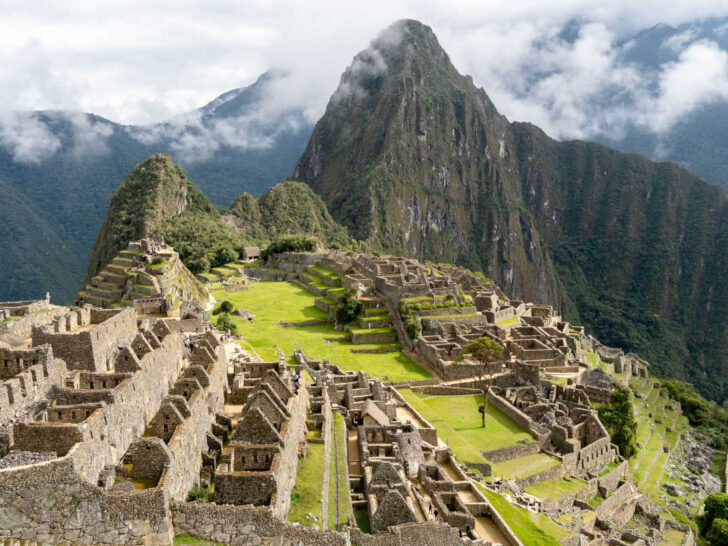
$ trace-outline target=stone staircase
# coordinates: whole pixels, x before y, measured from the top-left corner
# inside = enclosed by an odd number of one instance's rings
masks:
[[[99,307],[107,308],[112,306],[121,300],[126,286],[127,272],[133,267],[133,258],[136,252],[125,250],[113,259],[111,263],[106,266],[95,276],[91,280],[78,295],[78,303],[81,305],[87,303]]]
[[[134,260],[137,252],[130,250],[123,250],[106,266],[95,276],[91,280],[78,295],[77,301],[78,305],[89,304],[102,308],[119,307],[124,305],[123,299],[130,272],[134,266]],[[146,275],[138,276],[134,279],[133,296],[141,298],[161,293],[159,283],[153,276]],[[125,303],[130,305],[130,300]]]

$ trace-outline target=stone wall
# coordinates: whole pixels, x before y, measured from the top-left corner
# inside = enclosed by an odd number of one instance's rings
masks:
[[[405,400],[395,388],[392,388],[392,392],[399,406],[402,405],[407,407],[408,411],[412,412],[416,417],[418,421],[412,423],[417,429],[423,441],[424,441],[434,446],[438,445],[437,429],[434,427]]]
[[[516,480],[516,483],[523,488],[543,482],[557,479],[563,477],[565,474],[565,469],[563,465],[559,464],[540,472]]]
[[[499,449],[487,451],[481,451],[482,455],[489,461],[493,463],[497,463],[518,457],[539,453],[540,449],[538,442],[531,442],[529,443],[517,444]]]
[[[319,529],[313,526],[293,525],[274,516],[271,509],[250,506],[215,505],[207,503],[187,503],[172,505],[172,519],[176,535],[186,533],[205,540],[227,543],[234,541],[240,541],[245,544],[259,544],[267,539],[275,539],[274,544],[295,544],[299,542],[306,545],[337,546],[350,546],[349,537],[344,533]]]
[[[57,307],[53,306],[37,312],[25,315],[0,325],[0,341],[4,341],[14,346],[22,340],[31,336],[33,328],[48,325],[62,316],[68,313],[69,309],[66,307]]]
[[[139,490],[127,493],[110,493],[87,482],[82,476],[77,450],[84,444],[78,443],[65,457],[36,464],[0,470],[0,537],[10,537],[34,542],[47,543],[59,542],[108,544],[122,542],[129,544],[143,544],[147,543],[170,544],[172,537],[167,510],[167,503],[161,490]],[[28,492],[38,492],[35,496]]]
[[[298,394],[291,399],[293,401],[290,407],[290,415],[283,439],[284,445],[279,461],[276,474],[277,492],[273,509],[273,513],[284,519],[290,507],[290,497],[296,478],[298,459],[298,443],[305,440],[306,432],[306,418],[309,402],[309,396],[305,381],[300,383]]]
[[[34,327],[32,331],[32,340],[33,346],[49,343],[53,348],[55,356],[64,360],[69,369],[82,369],[92,371],[106,371],[110,369],[110,359],[119,345],[123,345],[131,341],[137,333],[136,320],[136,314],[132,308],[126,308],[120,311],[116,310],[108,310],[104,311],[91,309],[90,324],[96,324],[92,328],[74,333],[70,323],[82,310],[72,312],[59,319],[63,324],[58,324],[51,326]],[[96,319],[103,322],[96,323]]]
[[[178,375],[182,361],[182,345],[179,336],[169,335],[162,340],[159,348],[144,355],[139,361],[141,369],[112,390],[85,391],[92,394],[111,395],[111,399],[105,408],[97,410],[80,424],[41,425],[46,427],[53,426],[81,435],[81,440],[74,444],[63,457],[50,461],[0,470],[0,535],[44,542],[72,541],[79,536],[91,537],[91,542],[106,543],[118,541],[121,536],[129,543],[138,543],[155,536],[162,542],[169,541],[170,527],[166,513],[167,499],[163,488],[127,493],[112,493],[96,486],[102,471],[109,466],[116,466],[130,446],[144,431],[146,425],[158,410],[171,385]],[[44,450],[48,444],[29,439],[27,431],[34,423],[17,425],[19,445]],[[53,432],[47,440],[54,441],[61,436]],[[42,506],[52,507],[52,510],[38,510]]]
[[[54,387],[62,387],[66,370],[66,366],[63,360],[54,357],[51,346],[45,345],[29,351],[19,351],[0,349],[0,366],[6,369],[12,366],[14,370],[18,370],[11,379],[2,382],[0,386],[0,422],[7,423],[15,416],[22,414],[48,396],[49,391]],[[19,358],[23,363],[18,362]]]
[[[627,472],[628,466],[627,462],[625,461],[603,476],[598,478],[598,488],[601,495],[606,497],[608,493],[615,490],[621,481],[624,480]]]
[[[410,388],[414,392],[436,395],[459,395],[478,394],[482,394],[483,390],[474,388],[443,385],[425,385],[423,386],[414,386]]]
[[[490,388],[487,394],[489,404],[493,404],[497,408],[508,416],[521,426],[536,436],[541,441],[547,436],[548,431],[536,423],[527,415],[512,405],[503,398],[499,396]]]
[[[323,528],[328,528],[328,507],[329,497],[328,499],[330,476],[331,456],[333,440],[332,436],[333,416],[330,397],[328,389],[324,388],[322,393],[323,395],[323,404],[321,408],[321,413],[323,417],[322,426],[322,437],[324,444],[324,459],[322,471],[322,524]]]

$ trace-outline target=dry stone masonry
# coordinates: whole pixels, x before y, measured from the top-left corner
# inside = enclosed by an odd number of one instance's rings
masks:
[[[568,531],[561,544],[658,544],[671,529],[684,534],[684,544],[695,544],[691,530],[660,513],[632,480],[629,467],[601,422],[594,404],[610,404],[616,377],[649,381],[648,364],[636,356],[603,346],[580,327],[565,322],[553,308],[510,299],[486,278],[460,267],[343,251],[277,254],[261,267],[257,246],[244,249],[245,280],[226,282],[226,291],[245,291],[256,280],[288,280],[315,294],[315,305],[335,320],[337,306],[351,294],[362,303],[362,311],[352,324],[339,326],[356,351],[381,353],[402,348],[435,377],[396,385],[296,350],[294,360],[262,361],[206,322],[209,293],[182,265],[176,251],[155,238],[134,242],[85,287],[73,308],[56,306],[45,300],[0,304],[0,538],[40,543],[171,544],[176,534],[187,533],[206,541],[236,544],[287,544],[401,546],[474,544],[520,546],[526,544],[490,500],[493,493],[522,509],[555,517]],[[485,395],[488,405],[521,428],[527,437],[505,446],[479,445],[482,461],[460,461],[432,424],[409,403],[401,387],[426,396]],[[308,450],[316,443],[323,448],[320,497],[323,517],[320,526],[288,523],[293,492]],[[463,349],[482,337],[502,344],[503,357],[490,363],[475,362]],[[499,475],[496,468],[538,456],[553,463],[546,468],[510,480]],[[584,484],[575,492],[554,496],[530,494],[532,487],[570,479]],[[356,521],[362,514],[371,532],[363,532]],[[668,409],[679,416],[676,401]]]

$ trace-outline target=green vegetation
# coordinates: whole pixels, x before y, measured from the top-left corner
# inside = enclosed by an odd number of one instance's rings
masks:
[[[331,439],[331,454],[328,501],[328,520],[330,529],[338,529],[348,521],[350,503],[349,498],[349,485],[346,475],[347,460],[346,455],[346,436],[344,420],[338,412],[334,412],[333,417]],[[334,445],[334,428],[336,432],[336,439]],[[337,517],[337,504],[338,506],[338,520]]]
[[[205,488],[197,486],[194,486],[189,492],[187,497],[187,501],[192,502],[200,500],[207,500],[210,492],[209,488]]]
[[[313,305],[316,297],[309,292],[291,283],[283,282],[253,282],[249,291],[227,293],[221,289],[213,291],[213,295],[220,300],[229,299],[237,309],[245,309],[254,313],[256,319],[251,322],[231,314],[231,318],[238,328],[238,332],[243,338],[242,345],[256,352],[265,360],[276,360],[278,346],[285,352],[291,364],[296,363],[292,352],[298,348],[303,349],[311,358],[328,360],[347,370],[362,370],[376,377],[394,380],[413,380],[430,378],[429,374],[399,350],[378,354],[352,353],[351,349],[376,348],[392,344],[368,344],[354,345],[348,340],[342,339],[342,332],[335,329],[332,324],[282,328],[280,322],[292,323],[319,319],[326,320],[328,315]],[[326,341],[326,338],[338,338],[338,341]]]
[[[276,240],[261,252],[261,259],[266,260],[269,256],[285,252],[310,252],[315,250],[319,245],[319,241],[313,237],[302,235],[287,235]]]
[[[198,190],[187,178],[186,171],[180,166],[173,163],[171,157],[164,155],[155,155],[135,167],[113,195],[109,209],[92,252],[86,278],[86,282],[127,246],[128,242],[149,234],[157,233],[163,235],[166,242],[173,246],[189,269],[195,273],[206,271],[215,266],[237,258],[236,249],[248,244],[251,240],[223,222],[218,211],[203,193]]]
[[[497,449],[515,444],[522,440],[532,440],[532,436],[516,423],[492,405],[488,407],[486,415],[486,428],[482,427],[481,417],[477,410],[483,403],[483,395],[466,395],[434,396],[413,392],[408,389],[403,389],[399,392],[411,406],[438,429],[438,436],[449,443],[450,447],[460,462],[486,462],[479,451]]]
[[[367,508],[356,508],[354,511],[354,516],[358,527],[362,532],[367,533],[371,533],[371,524]]]
[[[559,546],[559,540],[572,535],[567,529],[560,526],[543,513],[535,513],[512,504],[500,495],[488,489],[479,483],[474,482],[498,512],[510,526],[524,545]]]
[[[516,316],[496,322],[497,326],[506,326],[512,324],[518,323],[520,319]]]
[[[488,373],[488,379],[483,390],[487,392],[490,386],[490,378],[491,372],[489,364],[503,358],[505,353],[505,348],[499,343],[488,337],[481,337],[463,346],[461,351],[456,359],[457,362],[461,362],[468,356],[481,366],[480,373],[481,378]],[[487,397],[484,397],[483,405],[478,408],[482,421],[482,427],[486,426]]]
[[[291,504],[287,519],[292,522],[297,522],[307,525],[316,524],[321,527],[307,515],[310,514],[322,519],[322,489],[321,470],[323,466],[325,448],[324,444],[308,442],[306,459],[299,459],[295,485],[291,493]]]
[[[348,324],[355,320],[361,311],[362,305],[360,301],[356,299],[355,294],[351,291],[347,290],[344,294],[343,300],[340,306],[338,306],[335,313],[336,321],[341,324]]]
[[[219,543],[203,540],[188,534],[182,534],[174,536],[174,545],[177,546],[187,545],[196,546],[222,546],[222,543]]]
[[[700,518],[699,523],[701,534],[709,540],[711,545],[728,546],[728,494],[722,493],[710,494],[705,500],[704,507],[704,515]]]
[[[609,405],[597,405],[600,420],[610,434],[612,442],[616,444],[619,448],[621,455],[626,458],[632,457],[636,450],[636,433],[637,425],[634,415],[632,390],[625,386],[620,386],[612,391],[612,403]]]
[[[574,494],[581,490],[587,484],[581,480],[574,478],[566,477],[542,482],[525,488],[525,491],[530,494],[543,499],[548,498],[554,500],[568,494]]]
[[[216,325],[218,329],[224,332],[229,332],[233,335],[238,335],[238,329],[237,322],[233,318],[233,316],[227,313],[222,313],[217,316]]]
[[[704,399],[691,384],[676,380],[664,380],[662,384],[669,393],[670,397],[680,402],[684,414],[692,426],[709,435],[713,441],[715,447],[721,450],[728,450],[728,408],[718,405],[714,402]]]
[[[492,471],[494,476],[498,476],[506,478],[518,478],[527,476],[538,473],[560,464],[560,460],[541,452],[514,458],[498,463],[492,464]]]

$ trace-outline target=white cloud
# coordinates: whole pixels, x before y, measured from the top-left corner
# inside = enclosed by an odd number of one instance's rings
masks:
[[[9,149],[16,161],[26,163],[38,163],[54,155],[61,146],[60,140],[49,131],[44,123],[38,119],[35,115],[28,113],[11,112],[0,116],[0,143]]]
[[[163,134],[188,154],[208,158],[219,146],[266,146],[270,135],[263,122],[268,118],[299,124],[301,118],[286,114],[301,108],[308,122],[319,118],[343,71],[380,31],[393,21],[407,16],[430,24],[460,72],[469,73],[510,119],[532,121],[559,138],[583,138],[599,134],[618,135],[632,121],[657,129],[668,127],[689,109],[723,96],[719,88],[723,84],[722,57],[714,44],[696,42],[686,33],[669,42],[681,56],[656,76],[642,73],[621,61],[620,39],[659,22],[674,25],[711,16],[728,16],[725,0],[700,0],[688,3],[676,0],[613,0],[569,0],[506,2],[498,0],[374,0],[367,2],[266,0],[197,2],[190,0],[79,2],[6,0],[0,13],[0,106],[4,111],[46,109],[92,112],[122,123],[145,124],[144,132],[136,135],[151,141]],[[285,70],[288,74],[272,83],[266,99],[252,118],[228,120],[213,127],[191,120],[163,125],[149,125],[196,109],[224,91],[252,83],[259,74],[274,66]],[[22,158],[52,153],[52,138],[32,154],[24,145],[22,135],[43,135],[42,127],[13,124],[3,132]],[[573,44],[563,39],[558,32],[572,19],[588,21]],[[87,145],[105,141],[104,125],[90,124],[88,139],[79,133],[77,140]],[[374,55],[363,64],[366,69],[382,67]]]
[[[659,95],[643,111],[642,123],[656,131],[664,131],[697,107],[716,100],[728,100],[728,53],[720,49],[716,43],[704,40],[696,42],[684,50],[677,61],[666,65],[659,75]]]

